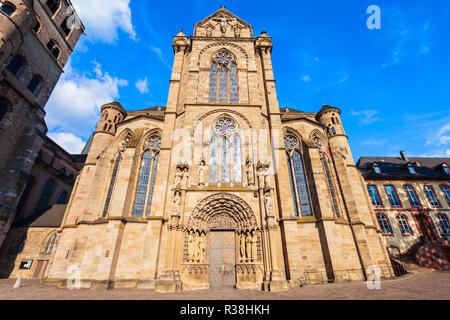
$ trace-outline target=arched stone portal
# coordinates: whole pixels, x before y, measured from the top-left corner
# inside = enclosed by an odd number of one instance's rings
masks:
[[[220,193],[208,197],[199,203],[192,213],[188,225],[185,230],[185,241],[183,258],[182,279],[184,287],[188,289],[198,289],[228,287],[235,287],[239,289],[261,289],[263,278],[263,268],[261,238],[261,233],[254,212],[245,201],[238,197],[227,193]]]

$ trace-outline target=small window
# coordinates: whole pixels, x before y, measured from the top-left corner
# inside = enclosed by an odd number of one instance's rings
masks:
[[[415,174],[417,173],[413,165],[412,164],[408,164],[408,169],[411,174]]]
[[[422,165],[420,161],[416,161],[415,163],[416,167],[422,167]]]
[[[68,36],[70,33],[72,29],[69,25],[69,17],[66,17],[62,23],[61,26],[61,28],[65,35]]]
[[[40,76],[36,75],[30,80],[30,81],[27,87],[32,93],[36,93],[37,91],[37,89],[41,81],[41,80]]]
[[[60,50],[56,41],[52,40],[47,44],[47,47],[53,56],[54,56],[57,60],[60,54]]]
[[[398,224],[399,222],[400,229],[403,235],[412,235],[413,233],[409,225],[407,216],[402,214],[397,216]]]
[[[379,164],[378,163],[374,163],[373,166],[373,170],[374,170],[376,174],[382,174],[382,172]]]
[[[379,224],[382,230],[383,234],[392,234],[392,231],[387,217],[383,214],[378,214],[377,217]]]
[[[441,227],[441,232],[443,236],[445,236],[450,235],[450,225],[449,220],[447,215],[443,214],[439,214],[438,217],[439,222]]]
[[[336,135],[336,129],[334,128],[332,128],[332,131],[333,135]]]
[[[379,207],[383,205],[376,186],[374,185],[369,185],[368,187],[368,191],[372,201],[372,204],[377,207]]]
[[[385,188],[391,204],[394,207],[399,207],[401,206],[400,201],[394,186],[390,185],[387,185]]]
[[[448,175],[450,175],[450,170],[449,166],[445,163],[442,165],[444,172]]]
[[[431,186],[426,186],[425,185],[424,190],[430,202],[433,207],[441,207],[440,203],[438,200],[433,187]]]
[[[10,16],[16,11],[16,7],[11,3],[9,2],[5,2],[5,3],[1,5],[1,11],[2,11],[9,16]]]
[[[33,28],[33,31],[37,34],[39,33],[41,29],[41,25],[40,21],[37,21]]]
[[[59,8],[60,4],[60,0],[47,0],[46,3],[46,5],[52,14],[53,16]]]
[[[16,55],[11,61],[7,67],[7,68],[13,75],[17,75],[19,71],[22,67],[24,64],[24,59],[21,57],[17,55]]]
[[[6,100],[0,97],[0,121],[2,120],[6,113],[8,109],[8,104]]]

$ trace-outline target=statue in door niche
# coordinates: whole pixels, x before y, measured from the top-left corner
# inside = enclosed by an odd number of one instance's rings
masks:
[[[256,231],[248,231],[240,235],[240,262],[243,263],[253,263],[258,262],[258,236]]]

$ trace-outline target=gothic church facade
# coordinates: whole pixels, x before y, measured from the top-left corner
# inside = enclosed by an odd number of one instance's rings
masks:
[[[238,289],[283,290],[309,283],[364,280],[371,266],[378,265],[384,277],[393,277],[392,268],[363,179],[355,166],[338,108],[324,106],[317,114],[279,108],[271,59],[272,39],[264,32],[254,38],[252,26],[223,8],[195,25],[194,35],[188,38],[182,31],[173,38],[174,61],[167,106],[127,112],[118,101],[103,105],[101,118],[93,137],[87,161],[78,178],[60,229],[54,256],[46,282],[64,285],[67,279],[79,277],[84,288],[140,288],[166,292],[232,286]]]

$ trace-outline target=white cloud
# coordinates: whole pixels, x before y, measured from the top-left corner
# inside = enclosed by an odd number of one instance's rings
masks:
[[[154,52],[160,61],[170,69],[172,69],[172,66],[168,63],[163,54],[161,49],[159,47],[155,47],[153,46],[149,48],[151,49],[150,50]]]
[[[360,122],[363,124],[368,125],[377,122],[382,120],[376,116],[380,113],[379,112],[378,110],[366,110],[356,111],[352,110],[351,113],[354,116],[358,117]]]
[[[72,154],[80,154],[83,149],[86,143],[85,141],[84,141],[80,138],[70,133],[64,132],[53,132],[48,134],[48,136],[68,152]]]
[[[130,0],[76,0],[72,0],[72,2],[83,23],[86,28],[86,34],[89,41],[99,41],[109,43],[113,43],[118,37],[118,30],[120,29],[129,35],[132,39],[136,39],[136,35],[132,20],[130,5]]]
[[[128,85],[127,81],[110,75],[106,72],[103,72],[99,64],[95,62],[94,74],[81,74],[71,69],[70,60],[66,67],[65,72],[61,78],[51,96],[46,108],[47,114],[46,121],[50,131],[66,132],[82,137],[87,138],[95,128],[100,116],[100,108],[103,104],[111,102],[115,100],[119,97],[119,88]]]
[[[149,93],[148,83],[148,79],[146,78],[142,79],[139,79],[136,83],[135,85],[137,89],[138,89],[141,94]]]
[[[312,79],[310,75],[306,75],[302,77],[302,81],[306,83],[309,83]]]

